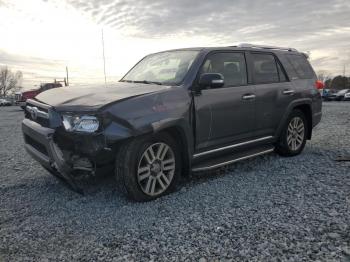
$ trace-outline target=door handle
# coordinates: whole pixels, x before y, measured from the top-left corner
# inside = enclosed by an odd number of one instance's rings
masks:
[[[248,95],[243,95],[242,98],[244,100],[251,100],[255,99],[256,96],[253,94],[246,94]]]
[[[296,92],[293,90],[284,90],[282,93],[285,95],[292,95]]]

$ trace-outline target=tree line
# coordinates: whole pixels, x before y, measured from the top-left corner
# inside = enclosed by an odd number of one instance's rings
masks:
[[[338,90],[343,89],[350,89],[350,77],[348,77],[339,75],[333,78],[329,79],[328,78],[325,82],[325,87],[329,89],[334,89]]]
[[[326,72],[324,71],[319,71],[317,75],[319,80],[323,81],[325,84],[325,88],[330,89],[340,90],[343,89],[350,89],[350,77],[345,76],[341,75],[336,75],[338,76],[333,77]]]
[[[18,71],[14,72],[6,66],[0,68],[0,97],[5,97],[18,91],[21,89],[21,85],[23,77],[22,71]]]

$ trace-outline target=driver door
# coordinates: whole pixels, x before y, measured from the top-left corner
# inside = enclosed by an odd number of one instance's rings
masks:
[[[207,148],[209,149],[230,144],[238,143],[253,137],[254,127],[254,111],[255,95],[252,86],[248,86],[246,61],[244,52],[216,52],[208,55],[199,73],[219,73],[223,75],[225,83],[223,87],[214,89],[205,89],[195,96],[194,99],[196,114],[196,151],[201,151]]]

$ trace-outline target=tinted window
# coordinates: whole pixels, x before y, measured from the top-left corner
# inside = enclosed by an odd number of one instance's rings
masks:
[[[216,53],[209,56],[203,66],[201,72],[204,73],[219,73],[223,75],[225,84],[224,87],[244,85],[248,84],[247,83],[247,78],[245,58],[243,53],[235,53]]]
[[[279,78],[278,71],[275,59],[273,55],[267,54],[259,54],[253,53],[252,56],[253,64],[253,68],[254,82],[257,84],[270,83],[279,82]]]
[[[301,55],[291,54],[287,55],[286,54],[287,59],[292,66],[298,78],[305,79],[310,79],[314,78],[314,74],[313,70],[310,65],[305,56]]]

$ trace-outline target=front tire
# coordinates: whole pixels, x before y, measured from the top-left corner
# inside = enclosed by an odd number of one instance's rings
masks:
[[[287,120],[286,124],[283,129],[275,150],[279,154],[283,156],[295,156],[301,153],[305,146],[307,138],[308,128],[307,121],[305,116],[303,112],[299,110],[293,110],[289,116]]]
[[[165,133],[161,134],[149,135],[138,137],[121,145],[116,158],[116,174],[117,182],[122,189],[126,192],[128,197],[134,200],[142,202],[152,200],[169,193],[175,190],[181,173],[181,158],[177,144],[172,137]]]

